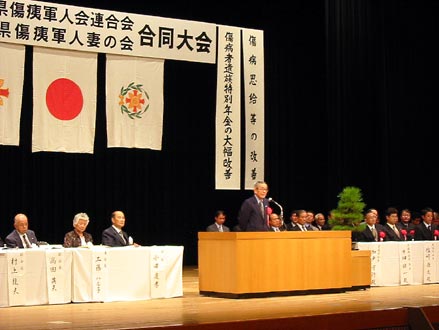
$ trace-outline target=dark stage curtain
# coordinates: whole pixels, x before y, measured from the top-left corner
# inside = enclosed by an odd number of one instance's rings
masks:
[[[362,188],[366,205],[381,210],[388,206],[418,210],[425,206],[438,207],[435,194],[438,178],[435,164],[436,142],[435,116],[438,106],[436,95],[438,71],[436,48],[438,5],[433,1],[303,1],[290,2],[288,8],[277,4],[256,5],[236,4],[237,13],[221,3],[200,7],[184,3],[169,5],[162,3],[104,4],[99,1],[60,1],[66,4],[215,23],[264,30],[265,43],[266,125],[266,180],[270,187],[269,195],[284,206],[285,216],[293,209],[303,208],[325,213],[336,206],[338,194],[346,184]],[[216,191],[214,177],[216,65],[176,61],[165,61],[165,107],[162,151],[106,147],[105,86],[105,57],[100,53],[98,60],[98,94],[95,154],[31,153],[32,121],[32,48],[27,46],[20,147],[0,146],[1,177],[0,208],[0,235],[3,239],[12,229],[13,216],[20,211],[26,213],[38,239],[60,244],[66,231],[71,230],[74,213],[86,212],[91,219],[88,230],[99,244],[102,230],[109,226],[111,212],[119,208],[127,217],[126,231],[142,245],[185,245],[184,264],[197,264],[197,233],[211,223],[216,209],[224,209],[228,216],[226,225],[234,227],[241,202],[252,195],[252,191]]]
[[[426,206],[438,207],[435,192],[438,180],[434,157],[437,141],[433,120],[438,103],[435,90],[437,85],[438,63],[434,45],[438,28],[437,23],[438,3],[433,1],[337,1],[326,1],[327,78],[326,82],[328,123],[328,148],[329,188],[355,185],[362,188],[365,200],[369,207],[384,208],[388,206],[405,207],[417,211]]]

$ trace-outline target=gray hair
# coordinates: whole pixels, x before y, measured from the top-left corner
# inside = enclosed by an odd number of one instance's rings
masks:
[[[89,222],[89,218],[87,214],[85,213],[79,213],[75,215],[73,221],[73,226],[75,226],[78,222],[81,219],[86,220],[87,224]]]
[[[264,181],[261,180],[254,183],[254,188],[257,188],[263,185],[267,185],[268,188],[268,184]]]

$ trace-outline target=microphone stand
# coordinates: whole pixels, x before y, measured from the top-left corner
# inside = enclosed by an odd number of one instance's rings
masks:
[[[280,217],[282,221],[282,225],[284,224],[283,211],[283,207],[278,203],[270,197],[268,200],[270,201],[268,202],[272,202],[279,207],[280,211]]]

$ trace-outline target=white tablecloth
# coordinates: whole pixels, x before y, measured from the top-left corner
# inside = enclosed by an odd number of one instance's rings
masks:
[[[154,298],[169,298],[183,295],[182,282],[182,268],[183,246],[124,247],[118,248],[105,248],[97,246],[89,249],[73,249],[73,265],[72,269],[73,279],[72,302],[109,301],[123,301],[144,300]]]
[[[145,299],[178,297],[183,295],[182,278],[183,246],[163,246],[111,248],[99,246],[89,248],[72,248],[68,249],[58,248],[12,249],[0,250],[0,307],[26,305],[60,304],[74,302],[147,300]]]
[[[358,245],[359,250],[371,250],[371,286],[391,286],[439,283],[439,241],[408,241],[406,242],[359,242]]]
[[[71,251],[63,249],[16,249],[0,250],[0,307],[26,305],[57,304],[71,302],[71,269],[72,255]]]

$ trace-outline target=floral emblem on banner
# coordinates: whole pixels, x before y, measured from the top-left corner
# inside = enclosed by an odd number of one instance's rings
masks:
[[[143,85],[132,82],[125,88],[124,85],[121,89],[119,97],[119,106],[120,104],[122,114],[126,113],[131,119],[142,118],[142,116],[149,108],[149,96],[147,92],[143,89]]]
[[[9,88],[2,88],[4,83],[4,79],[0,79],[0,106],[4,105],[2,97],[8,98],[9,94]]]

